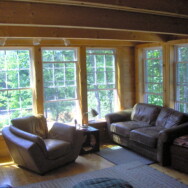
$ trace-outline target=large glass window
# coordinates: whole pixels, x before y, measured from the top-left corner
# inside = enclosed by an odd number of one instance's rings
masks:
[[[77,50],[73,48],[42,48],[43,71],[44,91],[44,112],[47,120],[53,122],[53,121],[70,122],[78,115],[77,109],[78,109],[77,83]]]
[[[115,51],[111,49],[87,49],[87,76],[88,98],[88,110],[93,109],[97,110],[99,114],[98,118],[104,118],[105,114],[109,113],[114,111],[115,103],[117,96],[116,98],[115,66]],[[89,115],[89,119],[91,120],[91,118]]]
[[[162,49],[160,48],[146,48],[148,49],[144,49],[144,102],[157,105],[163,106],[163,68],[162,53]]]
[[[11,119],[28,115],[32,114],[32,94],[31,83],[30,54],[30,50],[26,49],[5,49],[1,48],[0,51],[0,129],[2,129],[2,127],[10,124]]]
[[[179,111],[188,113],[188,45],[180,45],[175,48],[176,60],[176,85],[175,109],[179,110]]]

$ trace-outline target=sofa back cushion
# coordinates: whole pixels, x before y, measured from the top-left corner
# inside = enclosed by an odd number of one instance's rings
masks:
[[[131,119],[135,121],[141,121],[146,122],[151,125],[155,125],[155,122],[157,118],[158,114],[159,114],[162,107],[156,105],[141,103],[136,104],[133,108],[132,114],[131,115]]]
[[[156,121],[156,126],[161,126],[165,128],[170,128],[178,125],[182,122],[184,115],[184,113],[182,113],[173,109],[169,108],[167,108],[163,107]]]

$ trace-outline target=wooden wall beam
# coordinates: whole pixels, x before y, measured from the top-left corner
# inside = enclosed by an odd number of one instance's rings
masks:
[[[83,115],[87,112],[88,112],[87,99],[87,82],[86,65],[86,48],[82,46],[82,47],[79,48],[79,63],[78,68],[79,82],[78,86],[79,90],[79,99],[81,115],[80,114],[81,120],[79,120],[79,123],[84,124],[88,124],[88,117],[87,115]]]
[[[188,17],[188,1],[186,0],[156,0],[143,0],[139,1],[127,0],[99,0],[32,0],[32,2],[49,3],[62,4],[75,5],[79,6],[96,7],[111,9],[122,10],[128,11],[145,13],[163,15],[173,16],[180,17]],[[31,2],[31,0],[13,0],[16,1],[20,1]]]
[[[80,28],[106,29],[115,30],[126,30],[139,31],[172,34],[183,34],[188,35],[188,19],[185,19],[172,17],[156,15],[150,15],[142,13],[114,10],[99,8],[64,5],[44,4],[37,3],[15,2],[8,2],[0,1],[0,25],[23,25],[59,27]]]
[[[158,34],[150,33],[139,32],[123,31],[119,31],[92,29],[67,28],[63,28],[43,27],[37,27],[17,26],[0,26],[0,37],[8,37],[6,38],[15,37],[27,37],[25,38],[31,37],[52,38],[66,38],[87,39],[93,39],[124,40],[128,41],[147,42],[161,42],[166,41],[166,37],[162,35]]]
[[[34,109],[34,113],[37,114],[44,114],[44,108],[43,103],[44,105],[43,87],[43,78],[42,65],[42,61],[41,48],[37,46],[35,46],[33,50],[34,53],[32,54],[33,56],[33,60],[32,64],[33,68],[33,86],[34,84],[33,92],[34,102],[33,100]]]

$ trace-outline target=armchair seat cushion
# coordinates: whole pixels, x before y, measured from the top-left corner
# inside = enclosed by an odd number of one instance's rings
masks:
[[[145,127],[151,126],[146,122],[138,121],[124,121],[126,122],[122,122],[112,123],[110,126],[110,131],[114,133],[125,137],[129,137],[130,135],[130,131],[134,129]]]
[[[71,144],[68,142],[62,140],[50,139],[45,139],[44,142],[46,146],[48,157],[50,159],[56,159],[64,155],[68,155],[66,154],[69,153],[71,149]]]
[[[160,127],[149,127],[145,128],[141,128],[131,131],[130,136],[130,140],[146,145],[152,148],[156,148],[157,147],[157,143],[160,131],[164,130],[164,128]]]

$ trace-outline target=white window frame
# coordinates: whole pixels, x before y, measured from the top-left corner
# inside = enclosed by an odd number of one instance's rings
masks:
[[[175,62],[174,60],[175,66],[175,89],[174,87],[175,93],[175,99],[174,103],[175,101],[174,108],[179,111],[180,111],[180,106],[179,106],[180,104],[184,105],[184,109],[183,112],[188,113],[188,98],[187,101],[181,101],[179,100],[178,91],[178,86],[184,86],[188,93],[188,82],[178,82],[178,64],[186,64],[188,67],[188,61],[179,61],[179,57],[178,50],[179,47],[187,47],[188,49],[188,44],[178,44],[177,46],[176,44],[174,48],[175,52]],[[185,97],[187,98],[186,95]]]
[[[28,109],[32,109],[31,110],[33,114],[34,107],[33,106],[34,102],[33,99],[34,101],[33,94],[33,84],[32,80],[33,70],[32,68],[33,58],[32,59],[33,53],[32,48],[26,47],[0,47],[0,50],[8,51],[12,51],[27,50],[29,51],[29,59],[30,57],[29,70],[28,68],[30,75],[30,87],[23,87],[13,88],[9,89],[9,88],[0,89],[0,91],[16,91],[31,90],[32,104],[31,108]],[[22,108],[22,107],[18,109],[14,109],[15,111],[18,110],[22,112],[22,110],[27,109],[26,108]],[[9,117],[10,115],[11,110],[8,106],[8,110],[4,110],[7,111],[9,113]],[[9,126],[11,123],[11,118],[9,118]],[[19,69],[12,69],[15,70],[21,70]],[[18,102],[21,103],[21,101]],[[6,124],[5,126],[7,126]],[[9,104],[8,105],[9,107]],[[21,104],[20,105],[21,107]]]
[[[114,102],[116,105],[117,101],[117,84],[116,77],[117,79],[116,73],[117,75],[116,70],[116,49],[112,48],[86,48],[86,56],[89,54],[92,55],[113,55],[114,57],[114,83],[111,84],[115,84],[115,87],[106,89],[87,89],[87,92],[92,91],[92,92],[95,91],[106,91],[113,90],[114,92]],[[90,50],[110,50],[114,53],[88,53],[87,51]],[[96,82],[97,73],[96,75],[97,71],[98,72],[96,69],[96,64],[95,66],[95,70],[92,72],[95,72],[95,82]],[[106,70],[101,72],[105,72],[105,82],[107,83],[106,77],[107,73],[106,75],[107,71],[105,66],[104,69]],[[98,119],[99,117],[99,119],[103,119],[105,117],[101,117],[99,113]],[[92,117],[89,116],[90,121]],[[98,85],[101,85],[96,83],[94,83]],[[104,85],[103,83],[102,85]],[[97,110],[96,108],[95,110]],[[87,65],[87,62],[86,63]],[[87,72],[87,69],[86,70]]]
[[[65,99],[49,100],[45,100],[45,97],[44,100],[44,104],[42,105],[45,105],[45,103],[61,102],[66,101],[76,101],[77,110],[79,111],[79,91],[78,93],[79,89],[79,86],[78,81],[79,83],[78,70],[78,66],[79,62],[78,55],[78,48],[72,47],[44,47],[41,49],[41,53],[43,53],[44,50],[73,50],[75,51],[76,59],[77,60],[71,61],[43,61],[43,58],[42,61],[43,66],[45,64],[49,64],[47,63],[51,64],[60,63],[64,64],[69,63],[74,63],[76,68],[76,73],[75,78],[74,82],[75,80],[76,85],[73,86],[76,87],[76,96],[75,98]],[[56,86],[53,84],[54,86],[50,88],[57,88],[63,87],[61,88],[65,87],[65,85],[63,86],[58,86],[54,87]],[[44,84],[44,80],[43,81],[43,88],[45,88]],[[79,115],[79,114],[74,118],[77,119]],[[43,54],[42,55],[43,57]],[[44,69],[43,70],[44,72]],[[44,79],[44,76],[43,78]],[[44,94],[43,95],[44,97]]]
[[[164,80],[163,78],[163,82],[161,83],[162,87],[162,92],[160,93],[152,92],[148,92],[146,88],[147,84],[161,84],[157,82],[149,82],[148,79],[146,70],[147,66],[146,64],[147,60],[157,59],[155,58],[146,58],[146,52],[149,50],[161,50],[162,52],[162,57],[160,58],[156,58],[160,60],[161,60],[162,64],[161,63],[162,73],[162,77],[164,78],[164,73],[163,64],[163,54],[162,47],[149,47],[151,48],[147,47],[149,48],[144,48],[143,51],[144,56],[143,57],[143,78],[144,82],[143,83],[144,101],[145,103],[149,103],[148,98],[149,95],[152,95],[161,96],[163,100],[163,106],[164,104],[164,93],[163,89],[164,85]]]

